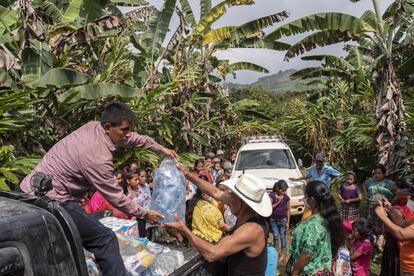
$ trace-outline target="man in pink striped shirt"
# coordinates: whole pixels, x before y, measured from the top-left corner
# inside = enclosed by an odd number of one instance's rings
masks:
[[[144,218],[151,223],[155,223],[162,215],[154,211],[147,210],[128,199],[114,177],[113,172],[113,153],[117,146],[128,145],[146,149],[177,159],[177,155],[174,151],[161,146],[148,136],[140,135],[130,130],[136,118],[127,105],[117,102],[112,102],[106,106],[100,122],[95,121],[87,123],[64,138],[54,145],[47,153],[31,174],[25,177],[21,183],[20,187],[23,192],[33,194],[31,183],[32,175],[38,171],[52,176],[53,188],[46,195],[51,199],[59,201],[72,217],[78,228],[85,248],[94,253],[103,275],[125,275],[126,271],[119,252],[119,247],[115,235],[110,229],[105,227],[96,219],[85,213],[77,203],[90,188],[94,188],[101,193],[106,200],[113,206],[131,215]]]

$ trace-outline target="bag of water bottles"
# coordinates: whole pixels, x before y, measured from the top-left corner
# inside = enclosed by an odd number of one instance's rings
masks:
[[[170,158],[165,158],[162,162],[154,177],[152,199],[150,209],[157,211],[165,216],[164,218],[160,219],[160,223],[171,222],[175,222],[174,214],[177,214],[183,221],[185,218],[185,177],[177,168],[174,160]]]

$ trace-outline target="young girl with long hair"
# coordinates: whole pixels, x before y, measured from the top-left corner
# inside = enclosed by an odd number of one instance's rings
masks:
[[[340,186],[340,190],[339,197],[341,201],[341,219],[344,220],[355,221],[359,219],[359,206],[362,199],[362,196],[356,181],[356,175],[353,171],[346,172],[346,182]]]
[[[121,184],[127,192],[127,196],[132,200],[136,202],[140,206],[148,210],[150,206],[151,200],[151,194],[149,186],[146,182],[147,176],[146,170],[144,168],[140,168],[136,170],[129,170],[124,174],[124,178],[122,184]],[[140,237],[147,237],[146,227],[146,223],[144,219],[137,217],[138,226]]]
[[[350,252],[351,262],[352,271],[354,276],[370,276],[370,266],[372,250],[372,245],[368,238],[371,233],[371,226],[368,220],[364,218],[361,218],[353,223],[352,228]]]

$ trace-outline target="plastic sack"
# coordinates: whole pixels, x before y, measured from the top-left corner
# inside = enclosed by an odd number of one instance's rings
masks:
[[[134,237],[126,236],[127,235],[116,234],[119,243],[120,253],[126,269],[129,273],[129,275],[136,276],[140,275],[147,270],[153,265],[155,257],[153,253],[141,242]],[[97,264],[94,256],[91,252],[84,250],[85,252],[86,262],[89,276],[101,276],[102,274]]]
[[[155,259],[153,264],[144,272],[140,276],[166,276],[171,274],[177,269],[183,265],[184,265],[185,261],[183,253],[177,250],[172,250],[167,247],[150,241],[147,245],[147,249],[153,254],[155,255]]]
[[[154,176],[152,199],[150,209],[157,211],[165,216],[164,218],[160,219],[160,223],[171,222],[175,222],[174,214],[177,214],[183,221],[185,217],[185,177],[177,168],[174,160],[170,158],[165,158],[162,162],[159,169]]]
[[[139,237],[139,235],[138,224],[136,220],[126,220],[113,217],[105,217],[99,220],[104,226],[105,226],[109,228],[114,232],[118,234],[120,234]]]
[[[337,276],[352,276],[351,264],[350,253],[348,249],[344,247],[341,247],[338,251],[336,259],[334,262],[333,267],[334,275]]]

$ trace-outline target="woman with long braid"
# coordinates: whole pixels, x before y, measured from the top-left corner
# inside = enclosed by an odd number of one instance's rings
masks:
[[[312,216],[297,226],[293,232],[292,237],[291,249],[292,255],[289,261],[291,270],[291,275],[327,275],[331,270],[333,257],[335,257],[339,248],[344,244],[345,236],[340,216],[330,191],[322,181],[311,181],[305,188],[305,205],[312,211]]]

